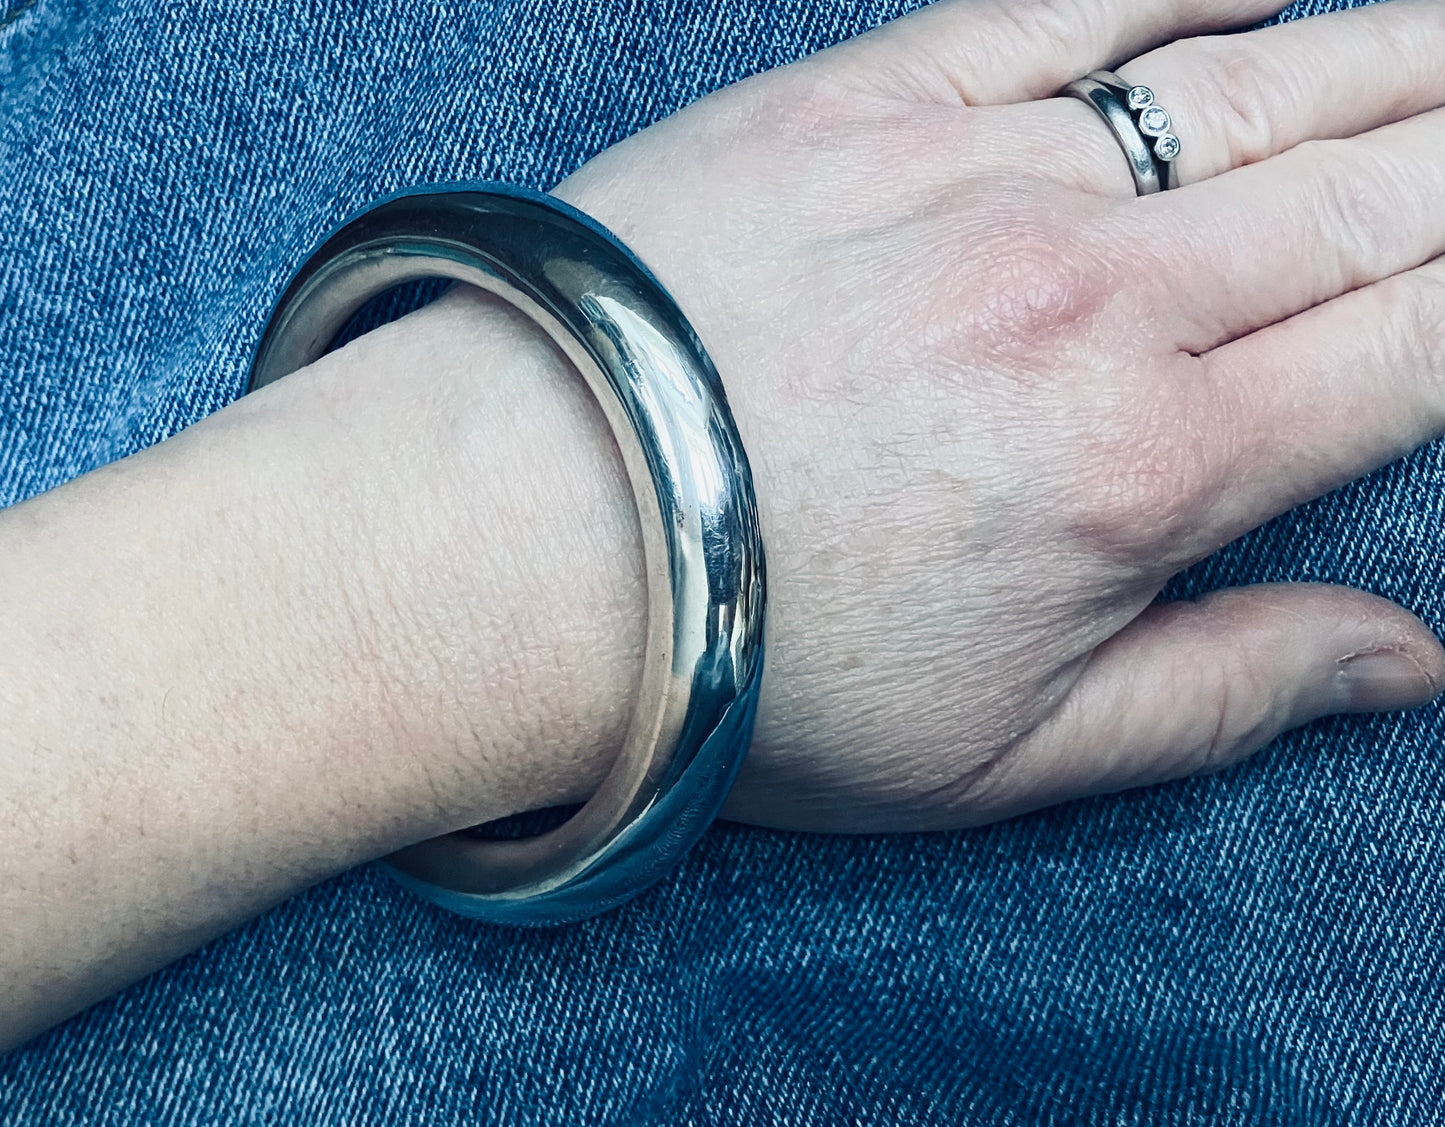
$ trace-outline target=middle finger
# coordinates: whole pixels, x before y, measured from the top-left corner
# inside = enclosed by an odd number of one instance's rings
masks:
[[[1445,253],[1445,211],[1440,188],[1445,182],[1445,109],[1441,107],[1348,139],[1313,142],[1263,162],[1120,207],[1115,219],[1124,226],[1121,236],[1161,265],[1174,265],[1149,288],[1159,320],[1171,323],[1171,345],[1197,355],[1356,289],[1410,269]]]

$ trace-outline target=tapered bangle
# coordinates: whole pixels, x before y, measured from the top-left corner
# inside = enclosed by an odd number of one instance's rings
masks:
[[[410,846],[385,860],[404,885],[448,909],[501,924],[556,924],[596,914],[630,898],[670,871],[700,837],[722,805],[750,742],[762,673],[765,596],[764,553],[749,465],[716,370],[685,317],[655,277],[615,236],[585,214],[547,195],[496,184],[459,184],[411,190],[388,197],[336,230],[296,274],[272,313],[254,358],[248,390],[253,391],[317,359],[365,302],[396,285],[424,277],[448,277],[484,289],[516,307],[553,340],[585,379],[603,410],[621,450],[641,523],[648,588],[648,627],[641,687],[622,750],[596,794],[560,828],[523,840],[483,840],[464,831]]]

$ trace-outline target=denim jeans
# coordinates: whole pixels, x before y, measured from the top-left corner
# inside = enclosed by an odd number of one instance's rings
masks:
[[[0,1124],[667,1124],[1294,1125],[1440,1122],[1445,1073],[1438,1044],[1445,996],[1445,777],[1439,769],[1440,707],[1409,714],[1331,719],[1308,726],[1225,774],[1069,805],[968,833],[824,838],[718,825],[677,874],[621,911],[545,933],[490,929],[431,908],[366,868],[321,885],[0,1059]],[[170,435],[235,398],[262,321],[290,272],[331,225],[378,195],[415,182],[484,177],[547,188],[596,151],[720,85],[798,57],[898,15],[916,0],[398,0],[385,4],[0,0],[0,504],[13,502]],[[1176,579],[1166,598],[1259,580],[1326,580],[1368,587],[1444,626],[1445,469],[1438,444],[1271,523]],[[1341,4],[1296,4],[1292,17]]]

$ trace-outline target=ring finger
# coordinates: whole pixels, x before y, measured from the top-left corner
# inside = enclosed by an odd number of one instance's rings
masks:
[[[1174,166],[1178,182],[1184,186],[1288,150],[1306,140],[1348,137],[1445,104],[1445,0],[1389,0],[1247,32],[1179,40],[1121,65],[1116,72],[1128,83],[1150,87],[1173,118],[1173,131],[1184,143]],[[1065,182],[1091,192],[1121,197],[1135,195],[1126,160],[1107,126],[1090,107],[1072,98],[1051,98],[1026,105],[1040,136],[1076,138],[1076,143],[1052,162]]]

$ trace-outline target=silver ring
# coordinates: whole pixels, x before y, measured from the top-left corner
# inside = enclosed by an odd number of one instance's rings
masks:
[[[642,682],[623,750],[596,794],[564,825],[533,838],[489,842],[463,831],[406,848],[386,858],[393,876],[428,899],[468,916],[509,924],[557,924],[595,914],[628,899],[667,873],[703,833],[723,803],[750,741],[763,665],[764,555],[749,465],[715,368],[682,313],[646,267],[602,225],[552,197],[506,186],[468,183],[413,190],[387,198],[335,231],[300,269],[272,313],[251,367],[251,392],[321,357],[352,315],[371,298],[401,283],[424,277],[450,277],[495,294],[531,318],[569,357],[600,402],[620,447],[640,515],[649,588],[649,622]]]
[[[1172,130],[1173,123],[1170,114],[1157,103],[1150,87],[1129,85],[1113,72],[1100,69],[1069,84],[1059,93],[1080,99],[1093,107],[1110,127],[1128,161],[1138,195],[1147,195],[1179,186],[1174,164],[1182,149],[1182,142]]]

